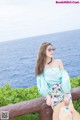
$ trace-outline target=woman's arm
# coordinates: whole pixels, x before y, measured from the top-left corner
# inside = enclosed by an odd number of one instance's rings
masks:
[[[68,105],[69,103],[69,99],[66,93],[65,92],[64,99],[65,105]],[[64,70],[64,67],[61,59],[59,59],[59,66],[61,70]]]
[[[38,76],[37,79],[37,85],[39,93],[43,96],[45,96],[46,100],[46,104],[49,106],[51,106],[51,100],[50,91],[48,86],[42,75],[40,76]]]
[[[38,76],[37,77],[37,85],[39,93],[43,96],[47,96],[45,95],[50,94],[50,90],[49,87],[42,74]]]

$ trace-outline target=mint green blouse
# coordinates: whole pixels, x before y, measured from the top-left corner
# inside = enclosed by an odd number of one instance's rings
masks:
[[[47,96],[45,95],[50,94],[50,88],[52,85],[58,83],[56,82],[61,82],[63,92],[66,93],[70,93],[71,87],[70,82],[70,78],[66,70],[62,70],[56,67],[50,67],[46,69],[46,71],[45,69],[43,73],[38,76],[37,77],[37,85],[39,93],[43,96]]]

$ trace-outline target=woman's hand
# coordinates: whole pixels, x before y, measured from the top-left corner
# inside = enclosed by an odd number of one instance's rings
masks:
[[[69,98],[65,97],[64,97],[65,106],[68,106],[69,104]]]
[[[51,106],[51,98],[49,94],[47,94],[46,97],[46,104],[49,106]]]

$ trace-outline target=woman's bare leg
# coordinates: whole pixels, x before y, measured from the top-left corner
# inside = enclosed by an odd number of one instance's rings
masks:
[[[64,106],[65,105],[64,102],[59,103],[57,106],[54,107],[53,112],[52,120],[59,120],[59,114],[60,108]]]

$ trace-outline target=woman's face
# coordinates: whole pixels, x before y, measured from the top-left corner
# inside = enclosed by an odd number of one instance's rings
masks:
[[[46,51],[46,57],[52,58],[53,57],[54,49],[52,45],[48,45]]]

